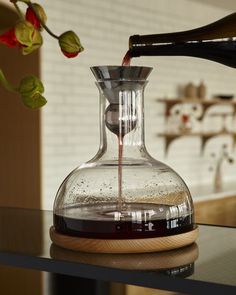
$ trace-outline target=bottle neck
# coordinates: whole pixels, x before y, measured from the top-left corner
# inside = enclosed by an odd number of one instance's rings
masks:
[[[199,41],[210,41],[228,38],[236,37],[235,27],[236,23],[236,14],[235,12],[227,16],[212,23],[208,24],[204,26],[189,30],[167,33],[156,34],[146,35],[136,35],[130,36],[129,41],[129,47],[131,48],[134,46],[140,46],[145,45],[143,46],[162,44],[173,43],[177,44],[178,43],[186,43],[192,41],[196,42]]]
[[[107,85],[103,82],[99,82],[98,85],[100,92],[100,146],[98,155],[104,159],[114,160],[118,159],[120,150],[122,149],[122,155],[123,159],[136,158],[134,159],[142,158],[146,150],[144,140],[144,115],[143,92],[146,82],[141,82],[130,81],[126,82],[119,82],[119,84],[114,87],[111,96],[111,88],[106,86],[115,86],[116,85]]]
[[[234,39],[236,36],[235,28],[236,24],[236,13],[233,13],[215,22],[209,24],[205,26],[190,30],[177,32],[147,35],[134,35],[129,38],[129,57],[148,56],[188,56],[202,58],[220,63],[231,67],[236,68],[236,53],[235,55],[236,42]]]
[[[135,46],[130,49],[129,53],[131,57],[146,56],[188,56],[201,58],[214,61],[236,69],[236,56],[235,52],[236,46],[236,41],[229,40],[227,41],[214,41],[190,43],[176,43],[160,45]]]

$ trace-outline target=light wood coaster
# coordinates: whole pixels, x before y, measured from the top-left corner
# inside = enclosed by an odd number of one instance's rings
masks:
[[[193,263],[198,257],[199,252],[198,247],[196,243],[180,248],[167,251],[158,252],[150,253],[123,253],[119,254],[95,253],[88,253],[64,249],[58,246],[53,243],[50,248],[50,256],[55,259],[64,260],[88,264],[107,267],[127,269],[128,270],[152,270],[169,269],[179,267]]]
[[[122,239],[118,240],[112,239],[97,239],[77,237],[70,236],[61,234],[56,232],[53,226],[50,229],[50,237],[53,243],[63,248],[79,251],[93,253],[136,253],[155,252],[169,250],[178,248],[192,244],[196,240],[198,236],[199,231],[197,227],[191,231],[181,234],[162,237],[153,238],[137,239]]]

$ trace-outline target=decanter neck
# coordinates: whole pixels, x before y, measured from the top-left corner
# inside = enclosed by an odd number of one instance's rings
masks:
[[[99,66],[97,67],[92,67],[91,69],[97,81],[96,84],[99,90],[100,96],[100,147],[95,159],[102,158],[114,160],[118,159],[120,151],[122,148],[123,158],[141,158],[146,151],[144,141],[144,116],[143,95],[144,89],[147,83],[147,79],[152,69],[148,67],[126,66]]]
[[[112,85],[114,87],[113,97],[107,98],[107,91],[110,91],[110,87],[106,88],[103,82],[97,83],[100,91],[100,137],[101,137],[99,153],[103,154],[103,156],[114,159],[118,158],[119,150],[119,146],[123,146],[123,157],[134,158],[132,157],[140,158],[145,150],[144,133],[144,115],[143,92],[146,82],[126,81],[119,82],[115,81],[116,85]],[[109,83],[111,87],[112,82]]]

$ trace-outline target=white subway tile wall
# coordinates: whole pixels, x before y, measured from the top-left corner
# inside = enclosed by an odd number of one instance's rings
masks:
[[[195,1],[185,0],[151,0],[147,1],[121,0],[112,1],[106,0],[85,0],[51,1],[41,0],[48,14],[48,25],[56,34],[73,29],[80,37],[85,50],[80,56],[74,59],[66,59],[61,53],[56,42],[44,32],[45,42],[42,52],[42,76],[45,86],[48,103],[42,112],[42,153],[43,209],[51,209],[56,192],[60,184],[70,171],[85,161],[89,160],[97,151],[99,143],[98,108],[98,93],[90,67],[96,65],[120,65],[122,57],[127,49],[129,36],[135,34],[144,34],[168,32],[190,29],[203,25],[227,15],[230,11],[221,9]],[[236,71],[219,64],[199,59],[183,57],[145,57],[132,60],[132,65],[146,65],[154,68],[145,92],[145,108],[146,120],[145,124],[147,148],[153,156],[174,168],[183,178],[189,186],[201,183],[212,183],[213,175],[208,169],[210,164],[210,159],[209,155],[211,151],[218,151],[223,142],[232,145],[232,139],[224,135],[208,142],[204,155],[200,155],[200,139],[196,137],[179,139],[172,144],[167,159],[164,155],[164,140],[156,135],[165,130],[164,105],[157,102],[157,98],[176,97],[178,86],[191,82],[199,84],[202,79],[207,86],[207,98],[217,93],[236,94]],[[215,117],[206,117],[201,127],[195,126],[204,130],[217,130],[221,127],[222,119]],[[235,165],[229,165],[225,163],[223,167],[224,175],[224,182],[236,180]],[[230,118],[227,118],[226,125],[231,126]],[[216,112],[223,109],[215,107]]]

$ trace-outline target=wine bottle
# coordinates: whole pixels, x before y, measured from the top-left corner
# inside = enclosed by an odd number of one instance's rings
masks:
[[[134,35],[129,38],[129,57],[148,56],[188,56],[201,58],[211,60],[231,67],[236,68],[236,39],[236,16],[236,12],[210,24],[191,30],[164,34],[142,35]]]

